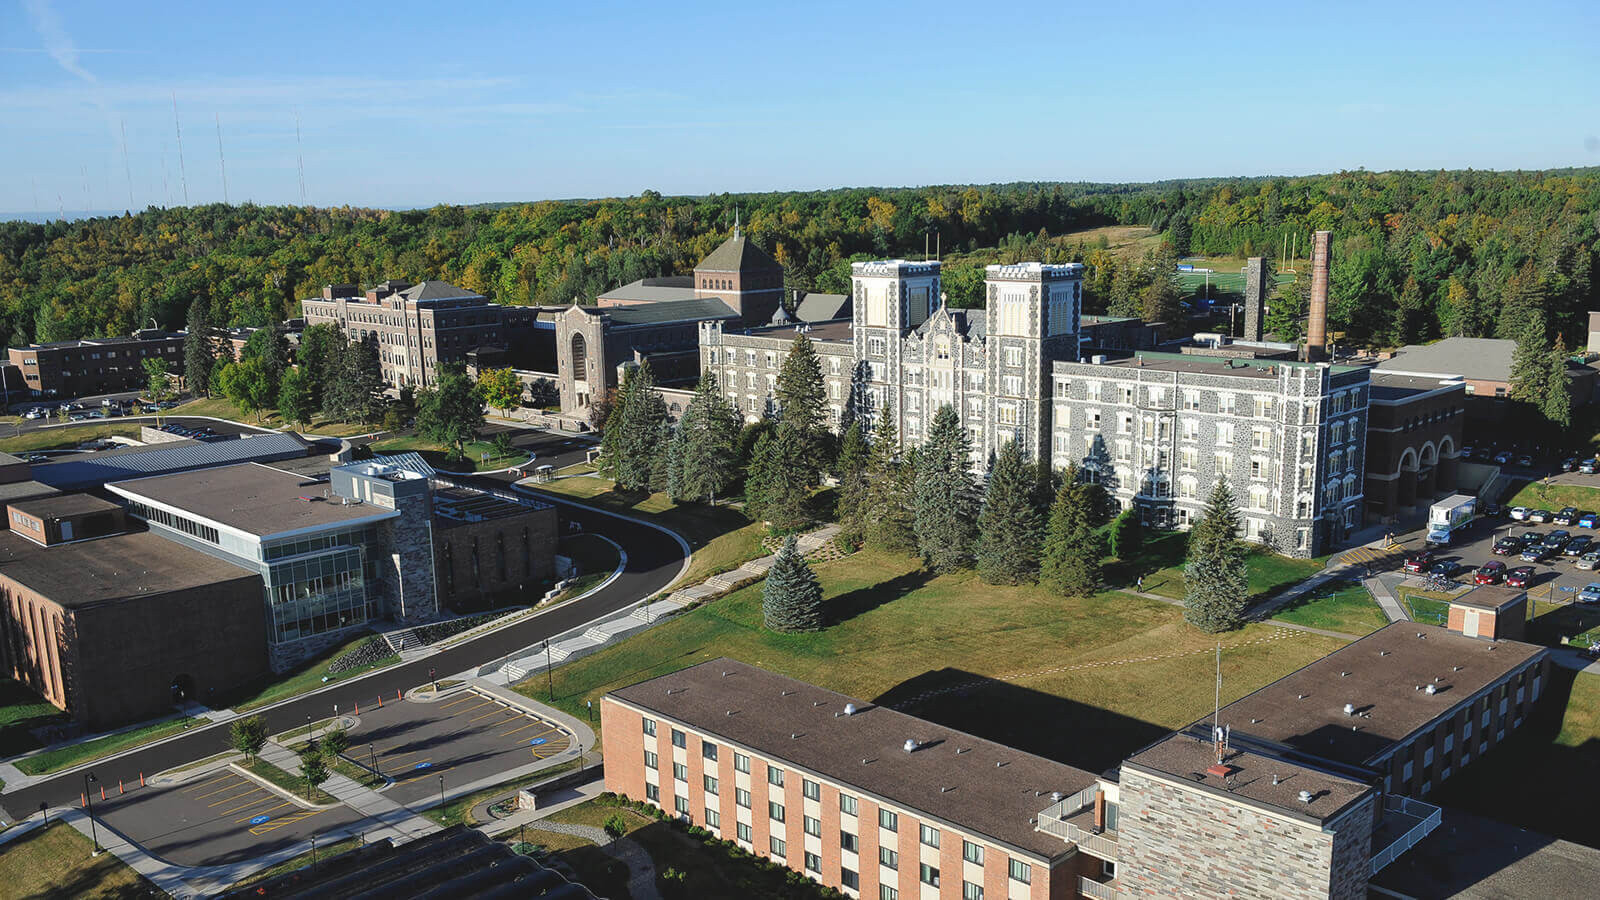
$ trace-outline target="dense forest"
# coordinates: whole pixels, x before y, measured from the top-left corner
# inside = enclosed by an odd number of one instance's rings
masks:
[[[221,205],[167,209],[67,223],[0,223],[0,333],[10,344],[125,333],[151,322],[178,328],[195,300],[206,304],[212,321],[255,326],[297,314],[297,301],[330,282],[441,278],[508,304],[591,302],[595,294],[641,277],[685,272],[732,232],[736,209],[747,234],[785,264],[792,288],[843,291],[851,259],[921,255],[926,242],[963,253],[969,265],[952,267],[945,280],[953,303],[976,303],[982,275],[973,258],[1075,260],[1091,265],[1089,309],[1116,308],[1116,271],[1137,272],[1141,264],[1062,235],[1101,224],[1148,225],[1167,237],[1160,261],[1189,254],[1276,257],[1286,239],[1304,248],[1313,229],[1335,232],[1331,325],[1349,343],[1389,345],[1450,335],[1515,336],[1533,313],[1571,345],[1580,345],[1584,311],[1600,307],[1600,289],[1593,277],[1600,234],[1600,168],[1541,172],[1355,172],[1291,178],[1206,179],[1143,184],[1040,183],[678,197],[646,192],[639,197],[402,211]]]

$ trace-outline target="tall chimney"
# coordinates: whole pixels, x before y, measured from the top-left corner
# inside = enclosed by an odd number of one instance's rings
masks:
[[[1312,262],[1312,278],[1306,352],[1306,361],[1311,362],[1321,361],[1326,356],[1327,336],[1326,331],[1331,245],[1331,231],[1318,231],[1313,233]]]

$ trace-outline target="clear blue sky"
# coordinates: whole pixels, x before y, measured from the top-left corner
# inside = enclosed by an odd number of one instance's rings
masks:
[[[300,115],[307,199],[317,205],[407,206],[660,192],[682,193],[1023,180],[1143,180],[1190,176],[1311,173],[1356,168],[1532,168],[1600,163],[1600,1],[1251,3],[1099,2],[877,4],[869,2],[387,2],[157,3],[0,0],[0,210],[116,208],[129,205],[120,137],[125,126],[134,206],[183,201],[172,102],[177,97],[190,202],[221,201],[216,120],[221,120],[231,201],[299,202],[294,116]]]

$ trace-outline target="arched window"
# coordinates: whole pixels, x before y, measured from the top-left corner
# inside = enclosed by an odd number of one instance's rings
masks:
[[[574,378],[587,379],[587,359],[586,342],[582,334],[576,333],[572,337],[571,343],[573,374]]]

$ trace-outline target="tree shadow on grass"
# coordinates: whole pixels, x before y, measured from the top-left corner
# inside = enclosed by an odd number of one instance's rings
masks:
[[[871,586],[850,591],[826,601],[824,610],[830,625],[836,625],[889,603],[925,586],[936,575],[925,568],[919,569]]]
[[[1094,706],[954,668],[945,668],[924,673],[897,685],[875,698],[873,702],[996,742],[1097,773],[1116,767],[1126,756],[1171,732],[1169,728]]]

